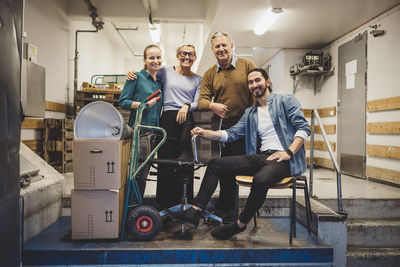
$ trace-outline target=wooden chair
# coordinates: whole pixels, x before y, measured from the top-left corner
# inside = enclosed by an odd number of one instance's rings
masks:
[[[292,238],[296,236],[296,189],[303,189],[304,191],[305,203],[306,207],[307,225],[308,232],[310,232],[310,221],[312,221],[311,210],[310,202],[308,192],[307,180],[305,176],[298,176],[294,177],[286,177],[268,189],[283,189],[292,188],[292,195],[290,209],[290,228],[289,243],[292,244]],[[237,175],[236,178],[237,189],[236,191],[235,208],[237,215],[238,213],[239,186],[251,187],[253,176],[249,176]],[[257,225],[256,218],[256,214],[254,214],[254,222],[255,228]],[[258,210],[257,212],[258,216],[259,214]]]

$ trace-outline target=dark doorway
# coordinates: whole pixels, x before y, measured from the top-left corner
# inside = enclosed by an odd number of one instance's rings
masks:
[[[20,76],[22,48],[21,39],[22,34],[23,6],[23,0],[0,0],[0,240],[0,257],[2,266],[20,266],[20,237],[19,204],[19,149],[21,125],[20,94]]]

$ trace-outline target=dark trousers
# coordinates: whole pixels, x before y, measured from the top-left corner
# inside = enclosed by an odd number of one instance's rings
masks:
[[[201,185],[200,189],[194,202],[194,204],[204,210],[213,193],[215,192],[219,180],[226,179],[233,179],[232,183],[235,183],[234,175],[253,175],[254,177],[250,193],[246,202],[244,209],[239,216],[239,220],[243,223],[248,223],[251,219],[256,211],[261,207],[265,200],[267,194],[268,188],[280,181],[282,178],[290,176],[290,161],[284,161],[280,162],[274,161],[266,161],[267,157],[273,153],[269,153],[245,156],[236,156],[224,157],[211,160],[209,163]],[[224,183],[220,183],[221,187]]]
[[[156,146],[155,141],[155,140],[151,138],[152,132],[148,131],[144,131],[140,133],[139,159],[139,165],[141,164],[155,147]],[[146,182],[150,169],[150,165],[148,162],[138,174],[136,180],[141,197],[143,198],[146,186]]]
[[[161,209],[168,208],[181,203],[183,192],[183,183],[187,182],[187,191],[188,201],[191,203],[193,199],[193,183],[194,169],[193,165],[189,166],[180,166],[177,164],[158,164],[158,173],[156,197],[158,203]],[[186,121],[182,124],[178,124],[176,121],[177,111],[164,111],[160,119],[160,125],[167,133],[167,139],[163,146],[158,150],[158,158],[163,159],[178,159],[190,161],[194,158],[191,151],[191,138],[190,131],[193,127],[193,120],[192,113],[188,113]]]
[[[228,211],[234,209],[234,202],[236,190],[236,185],[234,176],[225,172],[220,179],[220,191],[219,198],[215,206],[216,210],[217,209]],[[221,157],[245,155],[245,138],[241,138],[231,143],[224,143],[221,152]],[[236,124],[240,117],[235,117],[223,120],[222,129],[227,129]]]
[[[220,181],[220,191],[219,198],[215,206],[216,209],[224,210],[226,211],[230,210],[234,208],[234,202],[236,190],[236,186],[235,179],[233,175],[229,173],[222,173]],[[221,150],[221,157],[227,157],[232,156],[245,155],[245,141],[243,137],[231,143],[225,143]]]

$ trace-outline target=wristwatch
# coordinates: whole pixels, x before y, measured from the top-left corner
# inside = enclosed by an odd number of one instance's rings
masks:
[[[188,105],[188,106],[190,110],[191,104],[190,102],[187,102],[183,105]]]
[[[285,150],[285,151],[292,159],[293,155],[293,152],[289,149]]]

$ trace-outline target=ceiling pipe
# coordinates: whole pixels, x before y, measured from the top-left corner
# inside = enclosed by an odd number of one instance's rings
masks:
[[[137,26],[133,28],[117,28],[115,24],[113,23],[111,23],[114,28],[119,35],[122,40],[125,44],[128,49],[134,57],[141,57],[144,55],[136,54],[135,54],[133,50],[131,48],[126,40],[121,33],[120,30],[138,30],[138,26]]]
[[[104,22],[102,20],[98,20],[97,8],[89,1],[91,0],[83,0],[88,7],[90,12],[90,15],[89,15],[92,19],[92,24],[95,28],[95,30],[76,30],[75,33],[75,47],[74,68],[74,99],[75,99],[77,88],[78,90],[78,57],[79,53],[78,48],[78,34],[81,33],[95,33],[102,29],[103,29]],[[75,106],[74,104],[74,108],[75,110]]]
[[[84,0],[85,3],[88,7],[90,12],[90,15],[89,15],[92,19],[92,25],[97,29],[95,30],[99,30],[103,29],[104,22],[102,20],[98,20],[97,18],[98,16],[97,12],[97,8],[89,1],[91,0]]]

